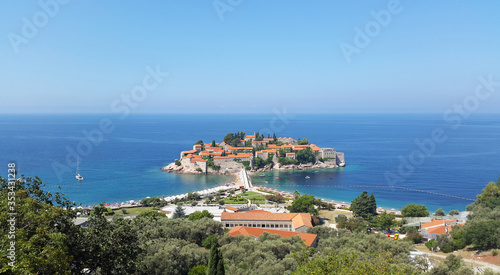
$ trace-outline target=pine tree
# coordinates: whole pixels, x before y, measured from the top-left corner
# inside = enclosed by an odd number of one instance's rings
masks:
[[[224,275],[225,273],[223,258],[222,254],[217,244],[213,244],[210,250],[209,262],[208,265],[207,274],[210,275]]]
[[[183,209],[181,204],[178,204],[176,208],[174,213],[172,217],[173,219],[180,218],[184,218],[185,216],[185,214],[184,209]]]

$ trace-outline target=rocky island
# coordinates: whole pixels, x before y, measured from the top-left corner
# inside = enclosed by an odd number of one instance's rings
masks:
[[[163,171],[193,174],[234,174],[244,168],[250,172],[260,172],[274,170],[297,170],[327,168],[335,168],[345,166],[344,153],[338,152],[332,148],[321,148],[314,144],[310,144],[306,138],[296,140],[290,137],[278,137],[274,134],[265,138],[263,134],[255,133],[252,135],[245,135],[245,131],[244,132],[228,133],[224,138],[222,142],[218,143],[214,140],[210,143],[204,143],[201,139],[194,144],[192,150],[184,151],[180,152],[180,158],[162,168]]]

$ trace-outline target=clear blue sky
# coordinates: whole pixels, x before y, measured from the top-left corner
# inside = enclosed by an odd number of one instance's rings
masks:
[[[212,1],[187,0],[175,1],[69,1],[44,23],[43,10],[37,1],[13,1],[1,0],[0,5],[0,89],[2,96],[0,107],[1,113],[54,112],[112,112],[110,105],[142,82],[147,66],[169,72],[169,76],[131,111],[138,113],[152,112],[183,113],[267,113],[286,107],[289,112],[302,113],[395,113],[422,112],[441,113],[455,104],[461,104],[480,84],[478,77],[492,75],[494,80],[500,81],[500,1],[400,1],[399,10],[360,52],[351,55],[349,64],[339,46],[343,43],[354,45],[355,27],[363,30],[374,18],[372,11],[386,10],[390,1],[295,1],[243,0],[220,18]],[[11,42],[12,34],[23,36],[24,16],[31,24],[37,17],[41,26],[35,35],[17,46],[17,54]],[[498,112],[500,104],[500,86],[487,100],[480,100],[476,112]]]

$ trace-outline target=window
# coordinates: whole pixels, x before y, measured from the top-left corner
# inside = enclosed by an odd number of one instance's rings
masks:
[[[225,227],[228,227],[231,226],[227,223],[226,222]]]

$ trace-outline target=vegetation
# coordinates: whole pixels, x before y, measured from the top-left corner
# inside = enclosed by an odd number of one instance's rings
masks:
[[[188,219],[192,221],[197,220],[204,218],[214,219],[212,218],[215,216],[206,210],[202,210],[204,211],[196,211],[188,216]]]
[[[227,133],[223,140],[227,144],[234,147],[237,147],[241,145],[241,140],[244,140],[245,136],[245,132],[238,132],[234,133]]]
[[[390,230],[394,224],[395,222],[395,214],[389,213],[388,214],[385,210],[383,213],[375,217],[373,220],[377,226],[379,228],[383,230]]]
[[[210,255],[207,269],[206,274],[211,275],[224,275],[225,273],[224,262],[222,254],[217,244],[213,244],[210,250]]]
[[[377,208],[376,203],[375,197],[374,197],[373,193],[369,196],[368,196],[366,191],[363,191],[360,196],[359,196],[352,201],[350,209],[356,217],[357,216],[358,216],[368,220],[370,220],[375,216],[377,215],[376,208]]]
[[[252,159],[253,165],[253,167],[258,169],[260,168],[264,168],[265,166],[273,163],[273,159],[272,155],[274,154],[268,154],[268,158],[265,160],[259,157],[256,157]]]
[[[425,217],[429,216],[429,212],[425,206],[426,205],[421,204],[417,205],[418,204],[409,204],[402,208],[401,213],[403,217]]]
[[[172,217],[174,219],[180,218],[184,218],[185,217],[185,213],[183,208],[181,204],[178,204],[176,207],[176,208]]]
[[[292,205],[288,206],[288,210],[293,213],[309,213],[313,215],[318,215],[318,211],[315,207],[315,200],[313,195],[308,195],[306,194],[299,197],[293,201]]]
[[[460,214],[459,210],[451,210],[448,215],[452,215],[451,216],[455,215],[459,215]]]
[[[283,196],[279,194],[270,194],[272,195],[267,195],[265,196],[266,200],[277,203],[283,203],[285,200]]]
[[[177,159],[175,161],[175,165],[177,166],[181,166],[181,162]]]
[[[443,209],[439,208],[434,214],[436,216],[445,216],[445,213]]]
[[[300,145],[307,145],[309,143],[307,138],[301,139],[300,138],[297,140],[297,144]]]

